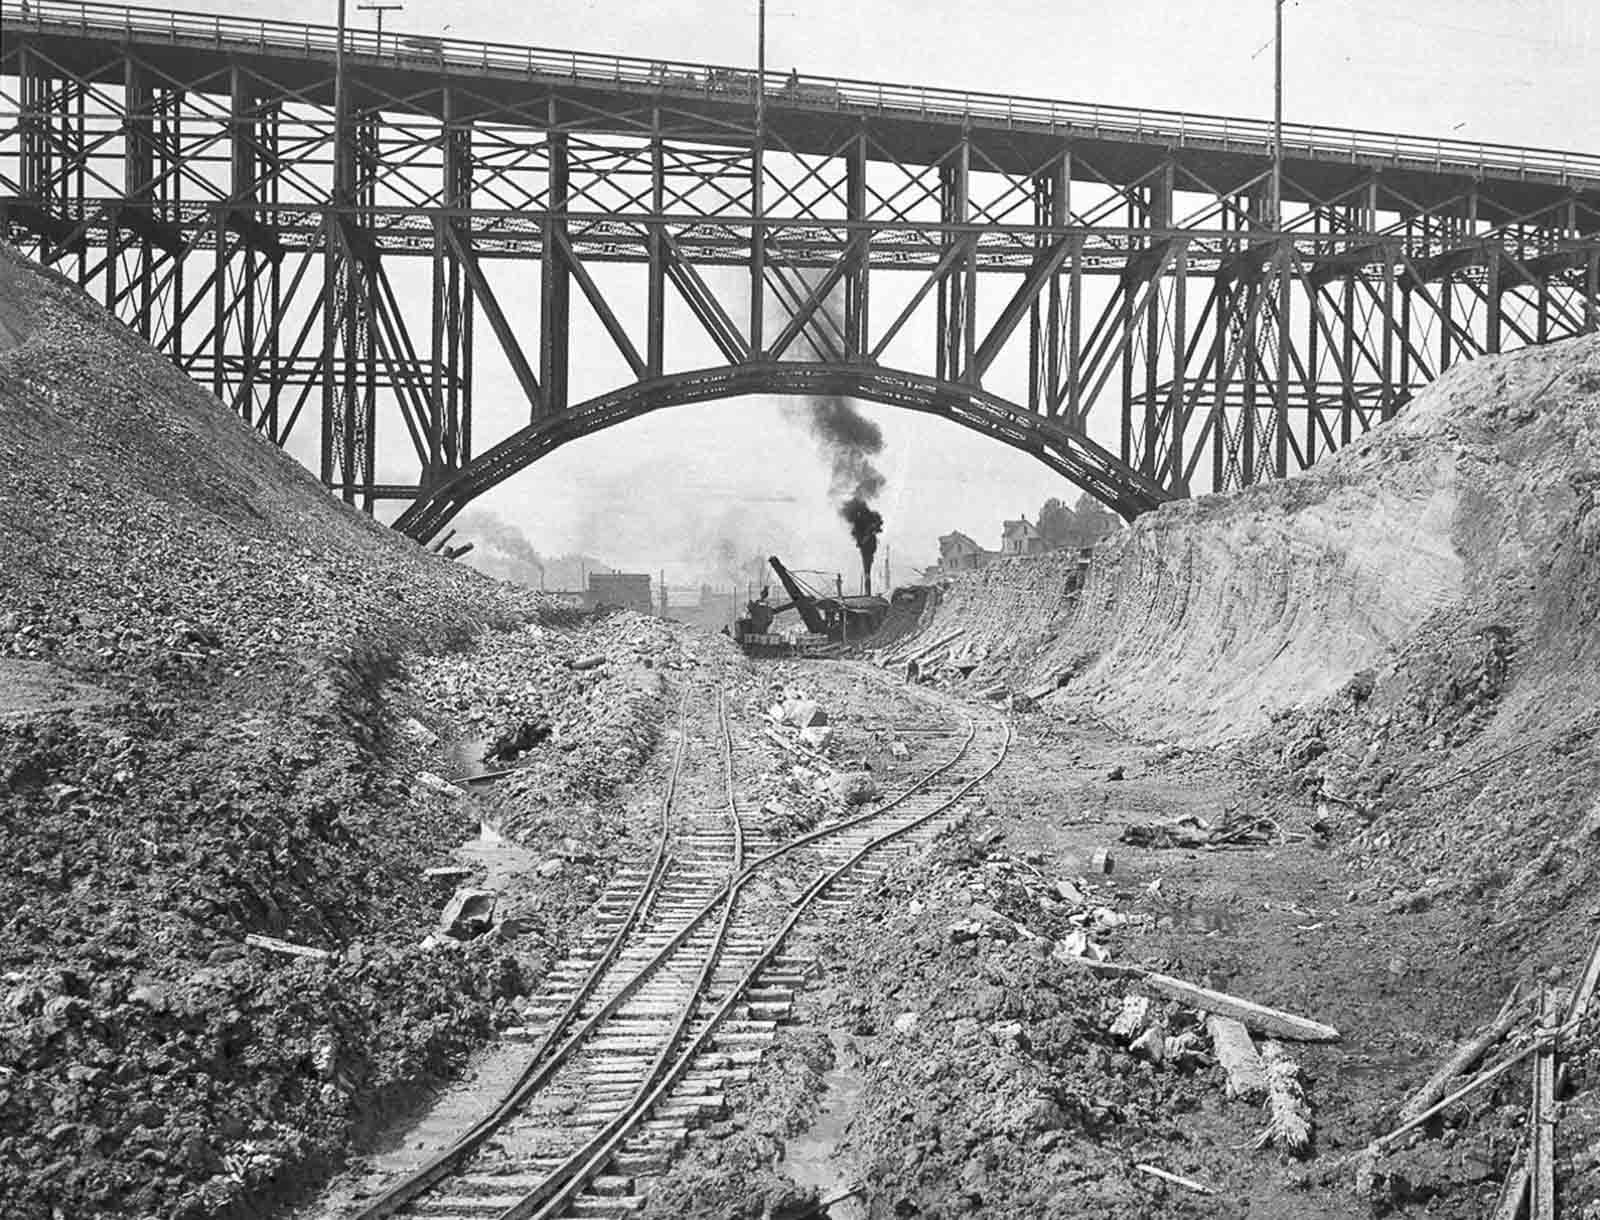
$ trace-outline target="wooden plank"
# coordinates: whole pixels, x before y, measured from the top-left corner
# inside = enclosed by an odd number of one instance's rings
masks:
[[[1189,1178],[1169,1172],[1147,1163],[1135,1163],[1135,1169],[1165,1181],[1204,1195],[1216,1195],[1215,1188]]]
[[[328,960],[334,956],[330,951],[313,947],[300,945],[265,935],[250,933],[245,936],[245,943],[250,946],[285,955],[317,960]]]
[[[1206,1021],[1218,1062],[1227,1074],[1226,1096],[1257,1103],[1266,1096],[1268,1085],[1265,1066],[1245,1025],[1232,1017],[1210,1014]]]
[[[1534,1069],[1533,1120],[1529,1159],[1530,1179],[1529,1220],[1555,1220],[1555,1203],[1554,1145],[1556,1130],[1556,1099],[1555,1095],[1556,1039],[1548,1036],[1541,1042]],[[1546,988],[1541,997],[1541,1030],[1548,1035],[1557,1029],[1560,1021],[1559,1007],[1554,990]]]
[[[1534,1055],[1544,1045],[1543,1041],[1536,1041],[1481,1072],[1467,1083],[1422,1113],[1375,1140],[1367,1147],[1374,1155],[1433,1116],[1502,1076],[1513,1067]]]

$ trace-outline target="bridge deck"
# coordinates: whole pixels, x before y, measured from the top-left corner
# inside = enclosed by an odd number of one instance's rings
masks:
[[[1272,124],[1261,120],[769,72],[763,81],[772,135],[797,152],[833,153],[841,137],[869,120],[880,157],[925,164],[945,153],[960,130],[970,130],[974,147],[999,170],[1024,170],[1069,139],[1098,172],[1127,182],[1184,148],[1224,181],[1247,173],[1271,153]],[[569,104],[563,125],[616,129],[620,113],[665,102],[679,121],[698,121],[703,130],[678,135],[737,141],[748,136],[756,74],[748,69],[437,37],[349,30],[345,41],[355,103],[437,116],[440,83],[471,84],[486,117],[508,123],[520,105],[537,124],[547,117],[538,103],[551,96]],[[48,0],[5,0],[0,9],[8,44],[21,34],[71,71],[90,77],[122,71],[106,50],[132,43],[152,66],[194,75],[240,63],[270,61],[274,78],[300,85],[308,102],[330,104],[336,32],[332,27],[275,20]],[[1468,181],[1492,182],[1503,205],[1533,212],[1575,192],[1600,190],[1600,155],[1289,123],[1284,125],[1286,199],[1327,199],[1381,172],[1386,184],[1426,208],[1457,195]]]

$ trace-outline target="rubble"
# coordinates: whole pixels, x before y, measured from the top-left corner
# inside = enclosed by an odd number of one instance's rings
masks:
[[[568,828],[639,772],[659,732],[660,700],[628,636],[667,662],[684,656],[667,628],[629,616],[585,621],[537,595],[446,563],[345,505],[79,292],[0,246],[0,301],[27,333],[0,351],[0,458],[11,473],[0,489],[0,784],[9,833],[6,908],[0,919],[5,1077],[0,1087],[0,1191],[8,1215],[259,1215],[291,1183],[311,1185],[344,1155],[376,1114],[406,1108],[504,1024],[537,956],[511,956],[485,936],[443,953],[421,942],[438,917],[441,857],[488,817],[515,824],[448,782],[444,745],[544,718],[568,729],[571,751],[536,745],[517,765],[541,763],[535,821]],[[14,665],[57,675],[71,697],[9,705]],[[588,883],[560,878],[534,920],[568,922]],[[587,672],[562,663],[600,652],[613,660]],[[484,801],[516,800],[502,783]]]
[[[1161,823],[1129,823],[1124,828],[1119,840],[1130,845],[1147,848],[1209,849],[1227,846],[1267,845],[1275,841],[1279,834],[1277,824],[1269,818],[1232,812],[1216,823],[1210,823],[1195,815],[1186,815]]]

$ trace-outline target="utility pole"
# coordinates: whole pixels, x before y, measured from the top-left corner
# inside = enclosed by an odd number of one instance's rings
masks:
[[[358,10],[376,12],[376,35],[378,53],[382,53],[383,19],[386,11],[402,11],[404,6],[397,2],[375,2],[373,3],[357,3]]]
[[[758,0],[757,61],[757,74],[756,119],[758,132],[764,131],[764,89],[766,66],[766,0]]]
[[[346,96],[344,54],[346,35],[347,0],[338,0],[335,65],[334,106],[334,124],[335,128],[334,151],[335,163],[333,173],[335,204],[347,203],[347,160],[345,143],[346,109]]]
[[[1274,112],[1271,222],[1274,231],[1282,231],[1282,174],[1283,152],[1282,126],[1283,88],[1283,0],[1274,0],[1275,10],[1274,54]]]

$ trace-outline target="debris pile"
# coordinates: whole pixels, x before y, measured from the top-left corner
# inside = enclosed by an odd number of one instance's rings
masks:
[[[775,766],[756,779],[750,792],[762,811],[767,829],[781,840],[809,830],[826,821],[856,811],[878,796],[878,786],[868,765],[840,757],[839,726],[834,724],[827,707],[801,687],[779,680],[760,714],[767,723],[762,735],[782,752]]]

